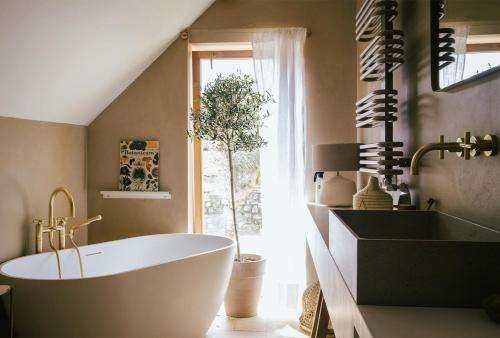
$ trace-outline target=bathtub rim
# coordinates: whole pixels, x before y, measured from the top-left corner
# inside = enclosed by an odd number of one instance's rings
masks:
[[[85,245],[80,247],[116,242],[124,241],[136,238],[141,238],[161,236],[197,237],[215,237],[229,240],[231,244],[218,248],[191,255],[184,256],[174,260],[156,264],[149,265],[138,268],[126,270],[115,273],[90,277],[68,278],[59,279],[57,278],[30,278],[15,276],[8,274],[3,271],[4,266],[8,264],[27,257],[49,253],[52,252],[46,252],[27,255],[22,256],[11,259],[0,264],[0,275],[8,278],[28,281],[49,282],[61,282],[68,281],[87,280],[111,277],[157,267],[166,264],[185,260],[199,256],[213,253],[226,250],[237,245],[236,244],[235,240],[227,236],[207,234],[181,233],[174,233],[168,234],[161,233],[157,234],[154,234],[130,237],[121,239],[90,244]],[[74,250],[73,246],[71,248],[62,249],[65,250]]]

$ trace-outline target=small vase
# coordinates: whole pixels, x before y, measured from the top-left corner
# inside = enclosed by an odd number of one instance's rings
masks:
[[[361,210],[365,209],[378,210],[393,210],[393,200],[391,195],[385,192],[380,188],[378,178],[371,176],[367,186],[354,195],[353,200],[353,208]]]

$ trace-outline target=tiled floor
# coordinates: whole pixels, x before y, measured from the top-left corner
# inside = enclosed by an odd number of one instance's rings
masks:
[[[282,315],[274,315],[270,316],[266,311],[261,311],[263,313],[256,317],[250,318],[235,318],[227,317],[222,310],[217,316],[213,324],[206,337],[209,338],[302,338],[309,337],[298,328],[298,321],[285,311]]]
[[[251,318],[233,318],[225,316],[224,307],[223,305],[205,338],[305,338],[310,337],[299,329],[298,319],[300,312],[301,298],[295,298],[294,294],[303,294],[298,289],[290,288],[291,289],[283,288],[281,289],[277,286],[280,281],[274,280],[276,274],[266,274],[262,295],[259,304],[259,316]],[[262,251],[265,246],[262,236],[242,236],[241,238],[244,248],[249,252],[267,255]],[[297,269],[297,275],[302,273]]]

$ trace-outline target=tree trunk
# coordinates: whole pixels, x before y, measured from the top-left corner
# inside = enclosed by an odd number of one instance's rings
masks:
[[[235,198],[234,184],[233,165],[232,152],[229,148],[228,151],[229,168],[230,176],[230,183],[231,197],[232,209],[233,223],[234,229],[237,248],[237,261],[241,261],[240,245],[239,238],[237,223],[236,217]]]

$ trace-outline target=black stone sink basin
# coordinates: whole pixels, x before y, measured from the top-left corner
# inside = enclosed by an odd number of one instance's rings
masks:
[[[329,246],[333,257],[353,297],[358,304],[375,305],[457,307],[480,307],[482,298],[494,293],[500,293],[500,232],[468,221],[435,211],[382,211],[360,210],[332,210],[330,214],[329,227]]]

